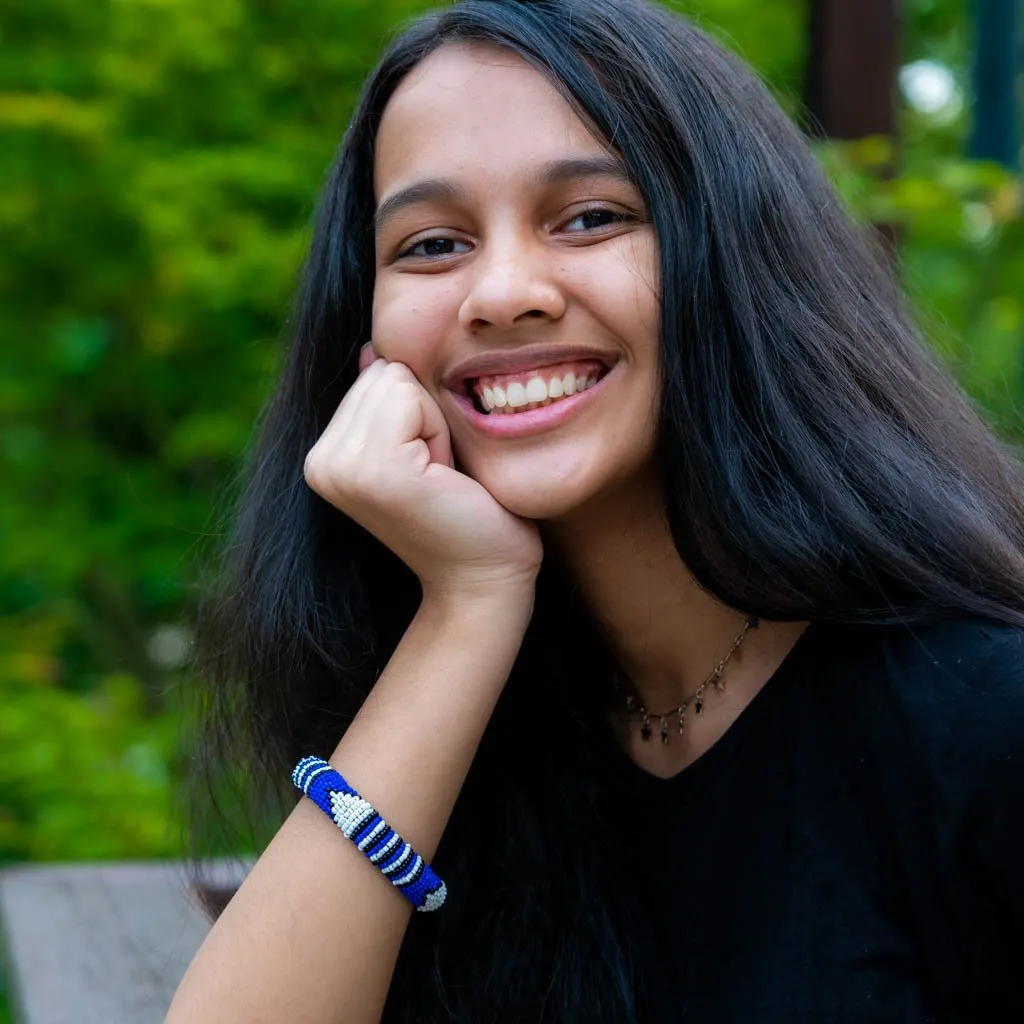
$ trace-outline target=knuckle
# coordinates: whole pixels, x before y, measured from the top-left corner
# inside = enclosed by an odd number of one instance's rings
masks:
[[[394,384],[406,383],[415,379],[407,366],[402,363],[389,363],[383,372],[386,378]]]
[[[321,468],[319,454],[316,446],[308,452],[303,463],[303,476],[307,484],[315,490],[317,489],[316,484],[320,478]]]
[[[338,453],[334,453],[330,458],[316,446],[307,456],[304,465],[304,477],[309,487],[322,497],[332,500],[344,490],[344,482],[347,476],[343,468],[342,460],[338,458]]]

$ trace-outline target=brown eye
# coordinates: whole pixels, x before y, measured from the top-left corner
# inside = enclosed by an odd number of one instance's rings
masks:
[[[435,236],[421,240],[399,254],[398,258],[415,257],[420,257],[428,259],[434,259],[457,254],[454,250],[455,246],[468,244],[443,236]]]
[[[634,219],[631,215],[618,211],[605,208],[594,208],[589,210],[582,211],[567,222],[566,227],[579,221],[584,222],[583,231],[595,230],[615,224],[628,222]]]

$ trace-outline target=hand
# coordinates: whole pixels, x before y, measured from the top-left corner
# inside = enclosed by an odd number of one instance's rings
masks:
[[[407,564],[420,580],[425,596],[478,595],[508,588],[531,591],[544,553],[536,525],[505,510],[477,481],[455,470],[448,426],[438,405],[404,364],[386,362],[366,346],[360,356],[360,375],[305,460],[305,480],[314,491],[368,530]]]

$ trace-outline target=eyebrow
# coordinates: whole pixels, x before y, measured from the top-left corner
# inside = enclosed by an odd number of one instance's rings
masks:
[[[554,161],[542,166],[534,176],[533,183],[536,187],[543,187],[583,178],[608,177],[635,188],[635,184],[624,163],[613,154],[581,158],[570,158]],[[374,214],[374,226],[376,234],[380,234],[385,224],[401,210],[411,205],[433,202],[453,202],[463,197],[465,191],[451,179],[433,178],[420,181],[399,190],[381,201]]]

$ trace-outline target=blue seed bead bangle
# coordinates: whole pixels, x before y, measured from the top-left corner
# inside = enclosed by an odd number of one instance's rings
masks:
[[[436,910],[444,903],[447,893],[445,884],[416,852],[386,823],[375,809],[357,793],[333,767],[321,758],[309,756],[299,761],[292,774],[292,782],[324,812],[367,858],[418,911],[427,912]]]

